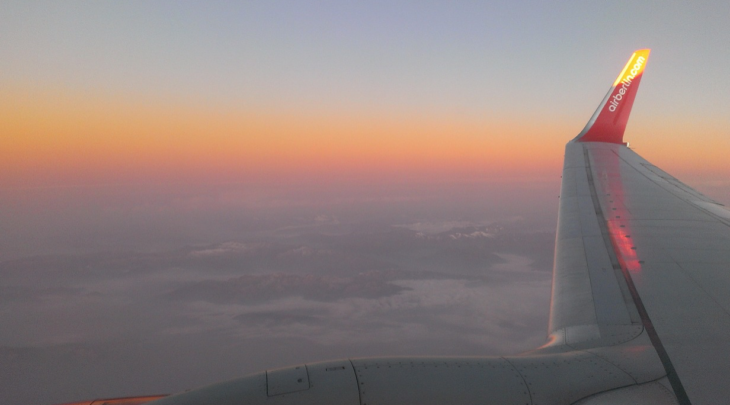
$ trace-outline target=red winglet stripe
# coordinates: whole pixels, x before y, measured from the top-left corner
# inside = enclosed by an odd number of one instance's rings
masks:
[[[649,49],[635,51],[631,57],[595,113],[582,132],[575,138],[580,142],[598,142],[623,143],[623,136],[637,91],[650,53]]]

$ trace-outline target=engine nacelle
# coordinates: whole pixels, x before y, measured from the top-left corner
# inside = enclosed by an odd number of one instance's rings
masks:
[[[482,404],[515,405],[538,404],[571,404],[600,393],[625,387],[637,387],[661,379],[666,374],[652,346],[641,346],[600,348],[553,353],[533,353],[519,356],[501,357],[401,357],[342,360],[302,365],[267,371],[154,401],[155,405],[349,405],[465,405]],[[646,390],[650,398],[666,390]],[[623,369],[632,369],[630,374]]]

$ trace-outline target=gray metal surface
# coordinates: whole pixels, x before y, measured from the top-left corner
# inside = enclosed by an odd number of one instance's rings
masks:
[[[267,388],[267,392],[268,396],[275,396],[310,389],[309,377],[306,365],[299,365],[273,370],[267,370],[266,374]]]
[[[593,346],[612,343],[605,340],[617,335],[636,336],[642,331],[642,324],[627,288],[626,283],[611,249],[607,245],[606,236],[601,223],[602,219],[594,202],[595,198],[585,161],[584,143],[572,143],[567,144],[561,190],[558,227],[556,239],[556,250],[549,332],[554,344]]]
[[[482,404],[487,405],[570,404],[603,392],[642,385],[663,378],[664,372],[646,335],[643,334],[629,342],[619,345],[588,350],[571,350],[542,353],[538,351],[523,355],[504,357],[397,357],[356,359],[304,365],[257,374],[162,399],[154,403],[158,405],[198,405],[209,404],[224,405],[243,404],[308,405],[463,405]],[[271,376],[279,380],[273,384],[284,388],[272,394]],[[304,369],[309,378],[309,383],[306,387],[297,381],[305,375]],[[645,397],[653,398],[651,393],[644,393]]]
[[[258,404],[277,405],[291,404],[304,405],[325,405],[329,404],[360,405],[358,385],[351,362],[347,360],[334,361],[301,365],[299,369],[294,368],[274,370],[273,374],[278,374],[277,378],[286,384],[292,385],[287,377],[296,377],[294,385],[301,376],[301,370],[306,370],[309,380],[308,387],[285,393],[281,392],[271,395],[267,382],[267,372],[263,372],[164,398],[152,403],[159,405],[250,405]]]
[[[677,403],[671,388],[665,377],[663,379],[639,385],[603,392],[582,400],[575,403],[577,405],[625,405],[629,404],[658,405],[676,404]]]
[[[561,199],[550,328],[555,345],[571,345],[570,332],[574,330],[592,330],[581,335],[582,345],[601,345],[606,338],[607,325],[643,325],[646,321],[637,319],[635,302],[627,294],[627,282],[617,270],[612,279],[608,263],[613,259],[612,267],[628,275],[658,342],[658,351],[666,351],[662,360],[669,373],[676,372],[676,379],[693,405],[725,403],[730,396],[730,336],[730,211],[654,166],[623,145],[602,143],[572,143],[567,144]],[[601,226],[611,242],[601,249],[598,236]],[[587,196],[593,196],[594,206],[592,223]]]

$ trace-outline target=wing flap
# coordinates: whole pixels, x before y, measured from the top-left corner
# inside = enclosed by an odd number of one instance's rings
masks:
[[[592,186],[593,179],[584,150],[584,144],[572,142],[566,146],[565,166],[562,180],[555,260],[551,311],[549,331],[553,344],[568,344],[572,347],[586,347],[605,344],[604,339],[619,333],[627,333],[637,336],[641,333],[641,320],[631,298],[616,257],[610,246],[606,227],[601,221],[601,209],[595,202],[595,192]],[[618,332],[622,327],[624,332]]]

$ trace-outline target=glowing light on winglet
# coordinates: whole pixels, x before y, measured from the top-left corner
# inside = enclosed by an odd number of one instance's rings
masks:
[[[621,84],[617,91],[614,92],[609,101],[609,112],[615,112],[621,101],[630,88],[633,80],[642,73],[645,65],[646,59],[644,56],[639,56],[634,59],[635,53],[629,61],[623,71],[614,84],[615,88],[619,83]],[[636,61],[634,64],[629,71],[628,69],[632,61]]]
[[[602,102],[582,132],[576,137],[576,141],[587,142],[598,142],[623,143],[623,135],[636,94],[650,53],[650,49],[642,49],[634,52],[615,81]]]
[[[618,83],[620,83],[624,77],[627,70],[636,56],[636,52],[634,52],[631,57],[627,62],[621,73],[620,73],[613,84],[614,88]]]

